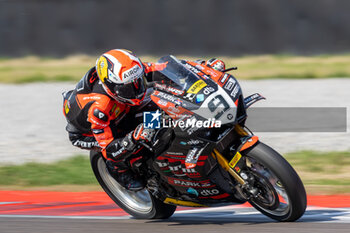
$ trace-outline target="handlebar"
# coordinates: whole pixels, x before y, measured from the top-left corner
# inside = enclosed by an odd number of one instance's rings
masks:
[[[233,67],[231,68],[225,69],[225,70],[221,72],[227,72],[233,70],[237,70],[239,68],[235,67]]]

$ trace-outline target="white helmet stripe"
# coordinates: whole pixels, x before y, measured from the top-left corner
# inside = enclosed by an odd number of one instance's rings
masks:
[[[114,75],[115,79],[116,78],[117,83],[121,83],[123,81],[121,80],[120,80],[119,76],[119,72],[122,66],[120,62],[113,56],[109,54],[104,54],[104,56],[108,58],[114,65],[112,72],[117,75]]]

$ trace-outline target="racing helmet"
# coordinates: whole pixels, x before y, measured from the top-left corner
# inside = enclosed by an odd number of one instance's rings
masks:
[[[146,80],[144,74],[144,68],[142,62],[130,51],[119,49],[115,49],[107,52],[103,54],[97,59],[96,64],[96,68],[98,76],[101,82],[104,89],[110,97],[118,101],[125,103],[129,105],[140,105],[145,97],[146,89]]]

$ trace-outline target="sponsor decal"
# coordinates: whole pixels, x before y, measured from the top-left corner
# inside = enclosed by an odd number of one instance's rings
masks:
[[[159,128],[161,127],[160,123],[161,123],[160,119],[161,113],[157,110],[158,111],[148,112],[144,112],[143,115],[144,128],[160,129]]]
[[[175,176],[185,176],[187,175],[183,173],[181,168],[181,164],[177,164],[179,165],[175,165],[173,166],[169,165],[170,172],[171,170],[172,172]]]
[[[236,166],[235,168],[234,166],[234,170],[238,173],[241,171],[240,167]]]
[[[169,106],[167,109],[167,111],[175,115],[181,112],[179,109],[173,106]]]
[[[196,140],[192,139],[185,144],[190,145],[197,145],[202,143],[204,142],[200,140]]]
[[[182,167],[182,164],[177,164],[179,165],[168,165],[168,166],[171,172],[172,171],[175,176],[179,176],[183,177],[188,175],[190,177],[200,177],[200,175],[196,170],[192,168],[190,169]]]
[[[188,93],[182,98],[189,100],[189,101],[193,101],[194,97],[195,99],[196,94],[192,93]]]
[[[181,103],[180,99],[179,98],[172,95],[161,92],[159,92],[157,96],[157,97],[162,98],[168,101],[170,101],[176,104],[180,105]]]
[[[97,62],[97,72],[99,77],[102,82],[105,82],[106,78],[108,78],[108,65],[106,57],[102,56],[101,56]]]
[[[181,152],[167,152],[168,155],[178,155],[182,156],[184,154]]]
[[[194,102],[199,103],[200,103],[204,101],[204,95],[202,94],[198,94],[196,97],[196,101]]]
[[[211,78],[209,76],[205,74],[195,67],[187,63],[184,64],[187,69],[200,76],[204,78],[205,79]]]
[[[97,141],[93,142],[89,142],[78,140],[76,141],[75,141],[73,145],[76,146],[86,148],[92,148],[96,146],[97,147],[99,145]]]
[[[217,78],[221,76],[221,73],[218,72],[218,71],[211,68],[207,69],[206,68],[205,72],[214,78],[211,79],[219,79]]]
[[[201,66],[202,65],[196,64],[195,67],[196,68],[200,70],[203,70],[205,68]],[[204,62],[204,61],[203,60],[203,62]]]
[[[188,188],[186,191],[189,193],[198,197],[199,195],[199,193],[197,192],[198,191],[192,188]]]
[[[183,180],[170,177],[168,177],[168,182],[173,185],[185,187],[190,187],[207,188],[214,187],[215,185],[210,183],[210,181],[209,180],[199,181],[195,181]]]
[[[229,76],[228,74],[224,74],[223,78],[220,80],[220,81],[223,85]]]
[[[180,95],[184,94],[184,91],[180,90],[170,86],[164,85],[166,84],[161,84],[155,83],[155,85],[154,85],[156,89],[162,90],[165,91],[170,92],[175,95]]]
[[[111,153],[113,157],[116,157],[123,153],[125,150],[125,148],[123,147],[118,150],[118,151]]]
[[[242,156],[238,151],[233,158],[229,163],[229,166],[232,168],[234,168],[240,159],[241,159]]]
[[[187,93],[191,93],[196,94],[205,87],[208,85],[202,80],[200,80],[196,81],[188,90]]]
[[[229,129],[227,129],[222,133],[218,136],[217,140],[219,140],[223,138],[231,129],[227,128]]]
[[[166,162],[155,161],[155,162],[160,168],[164,168],[168,166],[168,163]]]
[[[101,98],[98,96],[87,96],[83,97],[83,100],[98,100]]]
[[[196,148],[191,149],[188,153],[186,157],[185,164],[187,169],[194,168],[196,165],[199,157],[202,152],[203,151],[205,147],[202,147],[200,150],[198,147],[194,147]]]
[[[160,100],[156,103],[162,106],[167,106],[168,103],[169,102],[163,99],[158,99]]]
[[[114,104],[110,112],[110,115],[115,118],[121,113],[120,108],[116,105],[118,104]]]
[[[203,89],[203,93],[206,95],[209,95],[216,90],[212,87],[206,87]]]
[[[142,76],[143,72],[143,70],[137,65],[136,65],[131,68],[123,72],[122,77],[123,75],[123,80],[133,80],[137,78]]]
[[[169,86],[167,89],[167,91],[168,91],[176,95],[181,95],[185,92],[184,91],[180,90],[177,89]]]
[[[227,81],[227,82],[224,87],[226,90],[231,91],[235,85],[236,83],[235,79],[231,78]]]
[[[216,195],[220,193],[220,191],[216,189],[205,189],[203,190],[199,193],[203,196],[209,196]]]
[[[231,96],[234,98],[236,98],[236,96],[239,91],[240,90],[238,85],[237,84],[231,93]]]
[[[194,157],[196,154],[196,153],[199,149],[200,148],[196,147],[192,149],[188,152],[185,162],[191,163],[194,159]]]

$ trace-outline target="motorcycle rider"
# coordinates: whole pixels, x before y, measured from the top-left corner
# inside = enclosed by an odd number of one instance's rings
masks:
[[[142,122],[138,122],[135,116],[139,113],[153,107],[144,101],[147,89],[146,86],[146,80],[151,81],[152,72],[164,69],[167,64],[149,63],[144,63],[130,51],[119,49],[115,49],[102,54],[97,60],[95,67],[91,68],[79,82],[74,90],[63,93],[64,100],[63,111],[68,123],[66,129],[69,135],[69,138],[73,145],[84,149],[101,151],[106,161],[107,168],[112,176],[123,186],[128,190],[137,191],[143,189],[145,184],[130,170],[131,159],[128,164],[127,158],[132,158],[133,163],[142,158],[142,152],[151,141],[155,133],[155,129],[145,129]],[[195,61],[221,71],[225,69],[225,64],[220,60],[214,58],[207,61]]]

